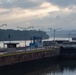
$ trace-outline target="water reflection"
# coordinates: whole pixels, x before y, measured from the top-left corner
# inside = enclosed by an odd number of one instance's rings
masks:
[[[33,63],[25,64],[21,64],[21,66],[11,67],[8,68],[3,70],[0,69],[0,74],[3,75],[76,75],[76,60],[61,60],[57,61],[52,61],[42,62],[35,64],[37,63],[31,64]]]

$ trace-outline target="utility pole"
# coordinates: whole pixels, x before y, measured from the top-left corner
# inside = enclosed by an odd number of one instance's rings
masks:
[[[56,31],[60,29],[62,28],[59,28],[55,29],[49,28],[51,32],[52,29],[54,31],[54,35],[53,38],[55,39],[53,39],[55,42]]]
[[[26,46],[26,30],[30,28],[35,28],[32,26],[30,26],[26,28],[17,26],[17,28],[19,28],[25,30],[25,48]]]

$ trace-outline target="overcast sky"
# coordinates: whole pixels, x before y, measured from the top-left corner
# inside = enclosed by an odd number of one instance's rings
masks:
[[[69,29],[71,30],[76,29],[76,0],[0,0],[0,25],[5,24],[9,25],[6,28],[5,26],[1,28],[12,29],[17,29],[17,25],[18,26],[26,28],[32,25],[33,26],[37,29],[44,29],[51,28],[55,29],[56,28]]]

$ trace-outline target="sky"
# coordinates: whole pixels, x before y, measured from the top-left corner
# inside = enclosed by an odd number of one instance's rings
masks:
[[[47,30],[49,28],[55,29],[57,28],[61,28],[65,30],[71,30],[76,29],[76,0],[0,0],[0,26],[3,24],[7,24],[7,26],[0,27],[1,28],[4,29],[18,29],[17,26],[22,27],[28,29],[29,26],[34,26],[34,29]]]

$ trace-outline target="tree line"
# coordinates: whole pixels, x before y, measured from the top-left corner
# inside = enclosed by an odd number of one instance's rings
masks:
[[[42,31],[38,30],[40,31],[34,30],[26,30],[28,31],[22,30],[24,31],[18,30],[9,29],[3,30],[5,29],[0,29],[0,41],[6,41],[13,40],[11,41],[16,40],[26,40],[24,39],[29,40],[31,38],[29,37],[36,36],[42,36],[43,39],[48,39],[50,37],[45,33],[47,32]]]

